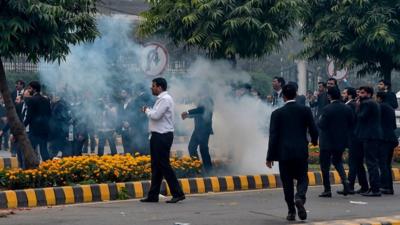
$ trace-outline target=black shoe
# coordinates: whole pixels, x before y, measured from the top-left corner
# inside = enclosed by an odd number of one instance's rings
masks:
[[[286,218],[288,221],[295,221],[296,219],[295,220],[296,214],[295,212],[289,212]]]
[[[307,218],[307,213],[305,207],[304,209],[304,205],[303,200],[298,199],[295,201],[295,205],[297,209],[298,215],[298,216],[300,219],[301,220],[306,220]]]
[[[332,196],[332,195],[331,191],[326,191],[322,192],[319,196],[319,197],[326,198],[331,198]]]
[[[369,190],[368,189],[364,189],[362,188],[356,191],[357,194],[361,194],[361,195],[369,192]]]
[[[360,195],[367,197],[379,197],[381,196],[381,192],[377,191],[378,192],[368,191],[370,192],[363,193]]]
[[[355,191],[353,190],[346,191],[348,192],[345,194],[345,190],[339,190],[341,191],[337,191],[337,194],[346,196],[347,195],[354,195],[355,193]]]
[[[385,195],[394,195],[394,190],[388,189],[380,189],[380,192]]]
[[[150,203],[154,203],[160,201],[158,199],[148,198],[149,197],[141,199],[140,198],[140,202]]]
[[[166,203],[176,203],[185,199],[185,195],[183,195],[179,197],[174,197],[170,200],[166,201]]]

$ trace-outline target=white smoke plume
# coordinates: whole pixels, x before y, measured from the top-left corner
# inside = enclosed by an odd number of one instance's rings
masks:
[[[216,159],[230,160],[230,167],[236,173],[245,174],[278,172],[275,167],[273,171],[267,169],[265,165],[268,139],[267,135],[269,120],[272,109],[255,96],[247,95],[237,98],[232,88],[233,84],[250,82],[250,77],[246,72],[234,69],[226,62],[221,61],[211,62],[201,57],[191,64],[186,74],[177,76],[167,74],[165,77],[169,83],[169,91],[176,101],[176,117],[177,135],[191,136],[193,121],[189,120],[182,121],[179,114],[195,106],[191,102],[195,101],[200,92],[208,92],[214,101],[214,111],[213,124],[214,134],[210,140],[210,152]],[[118,16],[100,16],[98,20],[98,26],[102,36],[93,42],[71,47],[71,53],[67,56],[66,61],[59,64],[41,64],[40,76],[43,83],[51,90],[58,91],[66,86],[67,91],[84,95],[89,91],[91,96],[101,96],[105,94],[114,94],[115,90],[110,85],[109,81],[115,79],[121,79],[121,86],[128,86],[133,88],[139,82],[147,87],[151,86],[151,79],[138,69],[142,50],[141,46],[133,41],[134,25],[135,21],[132,17]],[[187,154],[187,145],[180,148]]]

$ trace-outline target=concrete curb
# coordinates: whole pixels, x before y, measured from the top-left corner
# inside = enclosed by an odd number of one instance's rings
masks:
[[[121,199],[122,194],[124,199],[142,198],[148,192],[150,185],[150,181],[138,181],[136,182],[116,183],[84,185],[30,189],[1,191],[0,194],[0,209],[8,209],[24,207],[50,206],[68,204],[93,202],[104,201],[117,200]],[[210,192],[224,192],[263,189],[269,189],[282,187],[279,174],[269,175],[230,176],[197,178],[179,179],[181,185],[185,194],[198,194]],[[321,172],[308,172],[309,184],[311,186],[322,185],[322,179]],[[340,184],[340,178],[337,172],[333,171],[330,177],[332,184]],[[400,169],[393,167],[393,177],[395,181],[400,181]],[[166,195],[170,195],[168,187],[163,181],[161,190],[161,194]]]
[[[18,166],[18,162],[16,157],[12,157],[2,158],[0,156],[0,170],[5,169],[14,169],[19,168]]]

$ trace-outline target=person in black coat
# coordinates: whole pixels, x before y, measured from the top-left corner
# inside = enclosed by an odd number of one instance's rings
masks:
[[[316,102],[314,98],[311,102],[310,100],[310,107],[312,108],[316,107],[317,109],[316,114],[316,118],[319,118],[319,116],[321,113],[324,107],[329,104],[329,101],[326,90],[326,83],[322,82],[319,82],[318,85],[319,85],[318,89],[318,93]]]
[[[398,103],[397,98],[395,93],[390,91],[391,87],[391,83],[388,81],[384,80],[380,80],[377,86],[379,91],[382,92],[386,92],[386,94],[384,102],[391,106],[393,109],[397,109],[398,107]]]
[[[117,109],[118,113],[118,118],[119,122],[118,131],[121,135],[123,148],[124,150],[124,154],[130,153],[132,156],[134,153],[133,140],[133,130],[135,125],[134,123],[135,111],[138,111],[139,107],[136,108],[133,103],[131,95],[131,91],[128,89],[122,89],[121,92],[121,98],[122,102],[120,104]]]
[[[44,97],[40,94],[41,88],[41,84],[37,81],[33,81],[28,84],[28,89],[31,93],[32,97],[30,99],[26,99],[25,101],[27,105],[27,113],[24,122],[25,127],[29,126],[29,130],[28,135],[34,150],[39,146],[40,150],[40,154],[43,161],[47,161],[50,157],[47,146],[47,144],[49,133],[49,121],[51,117],[51,108],[49,99]]]
[[[278,161],[280,174],[281,179],[284,191],[285,199],[289,210],[287,220],[291,221],[295,220],[296,207],[297,208],[299,219],[304,220],[308,217],[304,206],[306,199],[306,194],[308,186],[308,178],[307,174],[308,168],[308,146],[309,142],[307,136],[307,131],[310,133],[311,141],[315,146],[318,142],[318,132],[314,122],[313,116],[309,107],[303,106],[295,102],[296,90],[294,86],[289,84],[283,87],[284,106],[276,110],[271,114],[269,136],[268,152],[266,160],[267,167],[272,168],[274,161]],[[294,196],[294,179],[297,179],[297,192]]]
[[[61,151],[63,157],[70,156],[71,153],[68,141],[69,130],[70,120],[71,120],[69,104],[59,95],[55,95],[52,99],[53,100],[51,105],[52,115],[49,124],[50,128],[49,143],[49,148],[51,156],[54,157]]]
[[[330,172],[331,162],[335,167],[342,181],[343,187],[343,194],[347,195],[349,191],[349,186],[346,174],[343,165],[343,154],[345,150],[349,145],[349,140],[354,124],[354,117],[351,108],[340,101],[341,96],[340,91],[337,87],[328,88],[328,96],[331,101],[331,103],[324,108],[321,114],[318,122],[318,126],[320,129],[319,141],[320,151],[320,165],[323,178],[324,192],[319,195],[319,197],[332,197],[330,182]]]
[[[152,97],[145,87],[145,86],[141,84],[137,84],[134,91],[135,93],[135,97],[133,101],[134,110],[134,114],[133,123],[134,123],[133,130],[133,136],[132,143],[134,150],[138,152],[143,155],[147,155],[150,154],[150,146],[148,140],[149,135],[148,118],[144,113],[140,113],[140,108],[144,105],[151,105],[154,103]]]
[[[361,187],[356,193],[360,193],[368,191],[369,187],[367,178],[366,171],[364,164],[364,152],[361,143],[358,139],[355,134],[355,126],[351,131],[350,139],[349,144],[349,163],[348,161],[349,169],[348,177],[349,183],[349,189],[348,194],[355,194],[354,188],[356,177]],[[351,87],[346,87],[343,91],[342,95],[344,103],[352,109],[353,117],[356,118],[357,102],[356,104],[357,93],[356,89]],[[342,191],[337,191],[338,194],[344,194],[344,190]]]
[[[204,170],[209,173],[212,169],[212,164],[208,146],[209,142],[209,138],[211,134],[213,134],[212,124],[213,108],[213,100],[207,96],[203,92],[203,94],[200,98],[196,108],[187,111],[182,113],[181,116],[183,120],[187,118],[194,118],[194,130],[190,139],[188,147],[189,153],[191,157],[195,157],[199,159],[197,149],[199,146],[201,157],[203,162]]]
[[[359,88],[359,99],[358,103],[359,105],[357,113],[357,121],[355,133],[361,144],[360,148],[364,150],[366,163],[369,175],[370,189],[368,192],[361,193],[362,195],[371,197],[374,196],[381,196],[380,190],[380,184],[379,161],[378,159],[379,155],[379,144],[383,136],[381,124],[381,113],[379,105],[372,99],[373,93],[373,87],[364,86]]]
[[[394,193],[393,185],[392,168],[392,160],[395,147],[399,144],[395,132],[396,128],[397,130],[395,111],[389,104],[384,101],[387,96],[387,92],[377,92],[377,101],[379,102],[381,111],[381,123],[383,134],[383,139],[380,145],[379,158],[379,164],[381,175],[381,192],[384,194],[388,194],[393,195]]]

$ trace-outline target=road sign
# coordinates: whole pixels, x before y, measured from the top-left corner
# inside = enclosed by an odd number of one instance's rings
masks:
[[[347,78],[348,74],[348,69],[346,67],[341,69],[338,69],[335,64],[335,61],[331,59],[328,59],[328,63],[327,68],[328,76],[331,78],[335,78],[337,80],[342,80]]]
[[[164,72],[167,66],[168,62],[168,53],[165,47],[162,45],[158,43],[149,43],[145,45],[144,44],[141,55],[141,61],[140,65],[143,72],[150,76],[155,76],[159,75]]]

